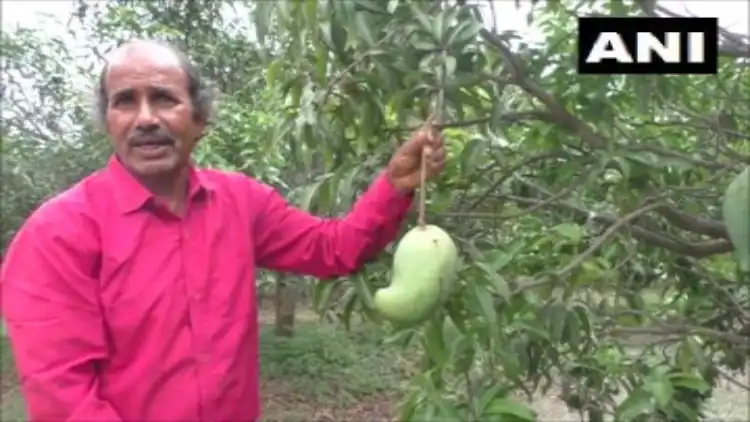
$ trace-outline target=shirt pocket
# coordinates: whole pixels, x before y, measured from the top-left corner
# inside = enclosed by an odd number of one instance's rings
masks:
[[[159,250],[148,247],[126,259],[119,260],[114,256],[104,256],[103,263],[107,270],[108,278],[102,280],[101,299],[105,322],[111,337],[111,343],[117,352],[124,352],[128,355],[144,346],[155,336],[162,336],[178,327],[178,320],[186,315],[187,304],[185,283],[181,261],[168,248]]]
[[[248,236],[241,230],[223,227],[209,243],[209,267],[206,290],[209,310],[217,316],[230,317],[246,317],[254,313],[256,309],[255,300],[255,280],[254,259]]]

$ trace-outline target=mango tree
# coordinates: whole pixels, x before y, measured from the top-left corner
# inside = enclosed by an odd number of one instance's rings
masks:
[[[43,199],[60,191],[102,165],[106,158],[108,146],[104,139],[97,136],[90,119],[85,97],[80,89],[81,76],[91,74],[84,64],[65,66],[74,62],[75,53],[61,36],[48,36],[37,30],[26,28],[3,28],[0,43],[4,56],[2,87],[2,113],[3,123],[0,135],[2,150],[0,170],[0,257],[16,229],[28,215]]]
[[[298,109],[278,125],[275,141],[290,145],[316,176],[307,189],[317,206],[341,215],[382,166],[401,140],[437,112],[451,153],[450,165],[441,179],[427,187],[428,219],[449,231],[460,246],[464,260],[457,289],[426,323],[408,329],[394,330],[394,340],[420,344],[425,356],[424,371],[412,380],[414,389],[402,406],[402,420],[432,419],[534,421],[534,411],[513,399],[520,393],[529,395],[560,385],[561,400],[594,422],[613,415],[618,421],[667,420],[698,420],[717,380],[729,371],[744,368],[747,354],[748,284],[737,276],[732,244],[721,216],[723,191],[750,161],[749,131],[750,80],[739,58],[741,37],[726,32],[719,76],[580,76],[575,73],[575,39],[576,15],[640,16],[665,12],[645,2],[630,6],[621,2],[561,2],[533,8],[530,17],[545,36],[543,42],[531,42],[482,20],[478,4],[398,0],[382,1],[296,1],[258,2],[253,12],[258,38],[273,36],[283,44],[274,48],[266,75],[269,85],[285,94]],[[384,323],[373,309],[373,292],[388,284],[391,256],[387,254],[362,273],[343,281],[318,283],[315,298],[320,312],[336,312],[347,324],[355,313]]]

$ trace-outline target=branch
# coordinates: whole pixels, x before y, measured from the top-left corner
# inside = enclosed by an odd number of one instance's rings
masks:
[[[530,156],[513,166],[505,172],[503,176],[494,181],[485,191],[466,208],[466,211],[470,211],[475,209],[519,170],[533,163],[554,158],[560,158],[566,156],[559,150],[554,150],[541,153]]]
[[[630,232],[634,238],[651,246],[661,248],[682,255],[697,258],[703,258],[717,254],[730,253],[733,249],[732,245],[729,241],[723,240],[692,243],[668,238],[663,235],[652,230],[641,227],[637,225],[630,226]],[[590,218],[593,222],[609,225],[615,224],[618,221],[618,217],[602,214],[598,214],[568,203],[561,202],[553,203],[547,205],[548,208],[553,207],[567,211],[573,214],[581,220],[586,220]],[[509,196],[506,195],[505,198],[521,204],[530,205],[538,204],[544,202],[541,200],[521,197]]]
[[[698,234],[704,235],[716,239],[729,239],[726,227],[723,223],[691,215],[680,210],[672,203],[664,203],[655,209],[655,211],[675,226],[683,230]]]
[[[570,273],[578,267],[589,258],[608,241],[612,237],[620,230],[634,219],[660,206],[660,203],[652,203],[643,206],[630,213],[616,221],[601,235],[597,239],[593,241],[589,248],[579,255],[565,267],[557,272],[557,276],[561,278],[567,277]]]
[[[593,147],[602,149],[606,143],[604,138],[599,135],[589,126],[572,114],[551,95],[530,79],[524,75],[525,71],[519,59],[515,56],[498,35],[483,29],[480,34],[487,42],[496,48],[507,66],[512,78],[512,82],[523,90],[543,103],[550,112],[555,122],[567,129]],[[507,81],[495,75],[487,74],[486,77],[500,83],[507,83]]]
[[[707,328],[694,326],[685,326],[662,325],[654,327],[628,327],[622,326],[614,327],[607,331],[609,335],[637,335],[641,334],[662,336],[689,335],[696,335],[721,340],[738,345],[743,345],[746,349],[749,345],[749,339],[741,335],[729,333]]]

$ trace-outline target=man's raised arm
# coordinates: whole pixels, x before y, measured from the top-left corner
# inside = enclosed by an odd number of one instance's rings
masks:
[[[445,153],[442,139],[437,131],[419,131],[395,152],[387,168],[379,175],[346,216],[339,219],[326,219],[315,217],[291,206],[276,192],[264,185],[256,183],[252,186],[250,194],[259,207],[253,233],[256,249],[256,263],[261,267],[278,271],[288,271],[323,278],[346,275],[359,269],[367,260],[372,258],[395,238],[412,201],[412,193],[421,183],[422,160],[428,179],[440,172],[445,165]]]
[[[6,322],[29,420],[42,422],[59,421],[116,422],[122,420],[112,407],[99,397],[97,365],[107,359],[108,351],[98,293],[99,287],[96,275],[99,254],[96,231],[92,224],[66,204],[57,201],[44,205],[33,214],[17,234],[9,248],[0,273],[2,312]]]
[[[325,219],[313,216],[288,204],[276,191],[262,185],[256,187],[264,204],[255,225],[256,256],[258,266],[278,271],[287,271],[324,278],[346,275],[353,272],[378,253],[395,238],[411,203],[411,197],[398,192],[382,174],[374,182],[345,217],[338,219]]]

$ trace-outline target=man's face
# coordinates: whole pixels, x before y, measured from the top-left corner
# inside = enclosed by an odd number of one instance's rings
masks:
[[[140,44],[124,48],[112,57],[104,81],[107,98],[106,127],[116,153],[124,165],[138,177],[175,177],[188,161],[191,153],[204,129],[205,123],[195,118],[188,87],[188,79],[176,56],[164,47],[145,44]]]

